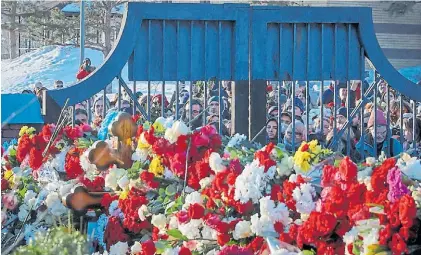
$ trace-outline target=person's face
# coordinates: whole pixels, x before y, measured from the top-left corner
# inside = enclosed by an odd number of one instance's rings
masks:
[[[103,101],[101,98],[100,101],[99,99],[95,105],[95,116],[97,117],[102,116],[104,107],[103,105]]]
[[[276,122],[275,121],[271,121],[267,124],[266,129],[267,133],[269,138],[271,139],[276,138],[277,134],[277,131],[278,127]]]
[[[336,122],[336,126],[338,130],[342,129],[345,124],[347,119],[342,115],[337,115]]]
[[[407,126],[408,125],[404,125],[404,139],[408,142],[412,142],[413,140],[413,135],[411,131]]]
[[[303,102],[305,102],[305,96],[303,92],[302,92],[300,93],[299,93],[297,97]]]
[[[341,88],[340,91],[340,99],[342,100],[346,100],[347,96],[347,89],[343,88]]]
[[[210,103],[209,108],[209,112],[212,114],[218,114],[219,112],[219,102],[214,101]]]
[[[298,117],[302,116],[302,112],[300,108],[297,106],[295,106],[295,116],[299,116]]]
[[[287,125],[288,126],[291,122],[291,120],[289,116],[283,115],[281,117],[281,122]]]
[[[84,114],[80,113],[76,115],[75,118],[75,122],[78,123],[87,124],[88,120],[87,122],[87,116]]]
[[[184,97],[188,96],[188,92],[186,91],[181,91],[179,95],[180,98],[184,98]]]
[[[303,140],[303,133],[297,130],[295,130],[295,145],[300,145]],[[292,141],[292,135],[293,135],[291,130],[288,130],[286,133],[286,137],[287,141],[291,143]]]
[[[192,117],[194,118],[199,115],[200,111],[201,110],[199,105],[195,104],[196,105],[192,105]]]
[[[330,129],[330,123],[326,120],[324,120],[323,123],[323,133],[325,136],[329,133]]]
[[[385,93],[387,88],[386,84],[387,83],[383,82],[379,84],[378,89],[380,93]]]
[[[376,139],[376,143],[381,143],[386,139],[387,133],[387,127],[383,125],[377,125],[377,132]],[[370,130],[371,134],[374,140],[374,127],[371,127]]]
[[[274,118],[278,117],[278,110],[274,110],[270,113],[270,117],[276,117]]]

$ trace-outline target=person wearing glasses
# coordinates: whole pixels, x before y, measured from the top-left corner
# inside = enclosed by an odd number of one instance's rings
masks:
[[[183,118],[185,123],[190,123],[188,122],[192,121],[191,126],[192,129],[195,129],[201,126],[202,126],[203,119],[203,115],[202,117],[197,117],[202,111],[202,104],[197,100],[193,99],[192,101],[191,99],[192,104],[191,115],[191,120],[190,117],[190,113],[189,115],[190,109],[190,102],[187,102],[184,109],[184,114]]]
[[[298,149],[302,142],[306,140],[306,133],[304,124],[300,121],[299,120],[295,120],[295,131],[293,135],[293,124],[291,123],[286,130],[283,142],[287,151],[291,151],[289,152],[295,151]],[[295,135],[294,144],[292,144],[292,136]]]
[[[375,110],[373,109],[367,124],[368,132],[364,136],[364,140],[360,139],[356,146],[357,150],[361,153],[363,152],[366,157],[375,157],[375,153],[378,157],[383,152],[387,155],[388,146],[390,146],[390,155],[387,156],[393,157],[399,155],[403,151],[402,144],[396,139],[391,137],[391,129],[387,126],[387,122],[383,111],[377,109],[376,119],[375,116]],[[387,141],[388,131],[390,134],[390,139]],[[374,125],[376,125],[376,133],[375,135]]]

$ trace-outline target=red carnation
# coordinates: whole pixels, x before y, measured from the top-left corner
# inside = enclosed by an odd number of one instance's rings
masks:
[[[302,148],[301,147],[301,152],[303,152],[308,151],[309,147],[309,145],[308,144],[304,144]]]
[[[151,240],[147,240],[141,244],[142,250],[141,254],[144,255],[154,255],[156,251],[156,248],[154,242]]]
[[[280,234],[284,232],[284,227],[282,223],[281,222],[277,222],[274,224],[274,228],[276,232]]]
[[[104,241],[106,242],[107,248],[109,250],[110,246],[115,244],[118,242],[125,242],[129,240],[129,238],[124,232],[124,230],[121,225],[120,221],[118,217],[111,217],[108,219],[108,223],[104,232]]]
[[[156,181],[154,181],[154,174],[147,171],[143,171],[140,175],[140,177],[149,187],[153,189],[157,189],[159,187],[159,183]]]
[[[188,210],[188,214],[191,219],[200,219],[204,216],[205,208],[199,204],[197,203],[195,203],[190,205]]]
[[[83,174],[84,172],[80,164],[80,156],[83,152],[83,149],[80,149],[76,147],[69,150],[65,158],[65,170],[69,179],[74,179]]]
[[[389,242],[389,248],[392,250],[393,254],[399,254],[408,253],[407,245],[406,244],[402,237],[398,234],[400,233],[396,233],[392,235],[392,240],[393,241]]]
[[[340,179],[344,182],[351,182],[356,180],[357,176],[357,170],[358,170],[356,165],[349,157],[345,157],[341,162],[339,168],[339,175]]]
[[[107,211],[110,205],[114,200],[118,200],[118,195],[111,196],[109,193],[105,193],[101,200],[101,206],[107,209]]]
[[[191,251],[187,248],[183,246],[180,248],[180,249],[178,254],[181,255],[192,255]]]
[[[399,219],[401,222],[402,226],[408,228],[412,227],[413,223],[413,221],[416,217],[417,210],[416,205],[414,199],[410,195],[406,194],[400,198],[399,203]]]
[[[230,241],[230,235],[225,233],[218,233],[217,236],[217,242],[220,246],[224,246],[226,243]]]

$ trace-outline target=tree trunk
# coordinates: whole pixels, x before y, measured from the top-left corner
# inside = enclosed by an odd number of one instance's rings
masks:
[[[9,41],[9,48],[10,46],[9,55],[12,60],[13,59],[17,57],[17,49],[16,45],[17,41],[16,28],[16,15],[17,3],[18,2],[14,1],[11,3],[11,7],[10,14],[11,14],[10,19]]]
[[[104,58],[106,58],[108,54],[111,50],[111,35],[112,31],[111,26],[111,9],[106,9],[104,15],[104,31],[103,29],[104,37],[104,49],[103,54],[104,52]]]

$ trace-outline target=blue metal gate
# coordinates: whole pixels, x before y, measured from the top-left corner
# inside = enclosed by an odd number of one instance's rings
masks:
[[[300,7],[254,6],[246,4],[176,4],[128,3],[118,42],[103,64],[87,78],[68,88],[50,91],[47,93],[61,108],[69,98],[69,105],[74,105],[90,98],[104,89],[113,79],[118,78],[122,87],[132,96],[136,91],[136,81],[162,81],[162,87],[164,92],[166,82],[199,81],[211,81],[217,83],[220,91],[220,81],[235,81],[235,86],[233,114],[234,132],[241,131],[248,133],[250,139],[258,134],[261,126],[266,120],[265,109],[258,107],[260,96],[266,81],[290,82],[303,81],[309,86],[309,82],[330,80],[345,84],[349,97],[351,80],[364,81],[365,60],[369,60],[391,87],[409,99],[421,102],[421,87],[406,79],[395,70],[383,54],[375,36],[370,8],[340,7]],[[339,138],[345,129],[349,128],[349,121],[358,113],[362,114],[362,108],[368,100],[363,94],[363,100],[355,106],[347,100],[348,124],[334,136]],[[134,86],[130,90],[121,77],[121,71],[127,62],[129,63],[129,80],[134,81]],[[148,97],[148,112],[141,110],[137,100],[133,97],[133,105],[150,118],[150,102]],[[251,108],[248,112],[239,110]],[[239,91],[245,92],[241,98]],[[295,96],[291,96],[294,106]],[[373,91],[374,84],[368,92]],[[295,95],[294,86],[291,93]],[[292,113],[293,125],[295,117]],[[310,114],[306,114],[307,122]]]

